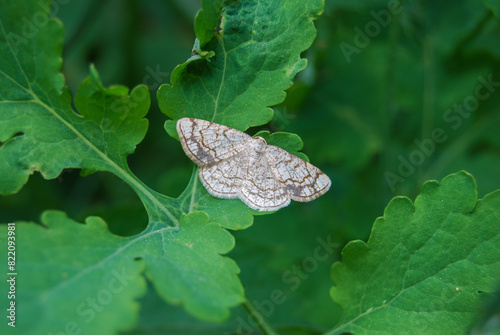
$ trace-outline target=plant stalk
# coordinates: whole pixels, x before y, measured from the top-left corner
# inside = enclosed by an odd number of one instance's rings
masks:
[[[258,326],[263,333],[263,334],[268,335],[278,335],[278,334],[271,326],[264,317],[260,311],[256,309],[255,305],[247,298],[246,298],[244,304],[243,302],[243,306],[250,316]]]

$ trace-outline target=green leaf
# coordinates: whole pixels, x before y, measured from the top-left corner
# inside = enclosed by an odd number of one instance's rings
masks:
[[[290,1],[285,6],[279,2],[269,0],[263,1],[252,0],[244,3],[238,2],[226,2],[219,8],[219,2],[204,1],[202,10],[197,17],[197,33],[204,49],[214,51],[216,55],[209,60],[201,59],[188,62],[177,67],[171,75],[171,85],[163,85],[158,92],[158,99],[161,110],[174,121],[167,121],[166,128],[170,135],[175,137],[175,122],[182,117],[194,117],[226,125],[243,131],[249,127],[265,124],[271,120],[273,113],[269,107],[283,101],[285,97],[285,90],[289,88],[295,75],[306,67],[306,60],[299,57],[300,53],[310,46],[316,34],[313,22],[322,12],[323,4],[322,0]],[[222,14],[221,32],[204,45],[206,37],[201,37],[200,29],[207,31],[216,23],[215,18]],[[216,16],[214,8],[220,11]]]
[[[177,304],[185,304],[186,311],[204,320],[222,320],[230,314],[227,306],[234,306],[242,302],[243,290],[237,276],[239,270],[235,262],[219,254],[228,252],[234,245],[234,238],[218,225],[208,222],[208,216],[200,212],[182,216],[179,228],[156,224],[151,224],[144,233],[130,237],[120,237],[110,233],[104,221],[96,217],[89,217],[83,225],[69,219],[63,212],[49,211],[42,216],[42,226],[32,223],[16,222],[16,249],[20,251],[17,257],[17,291],[18,313],[32,322],[18,322],[16,330],[24,334],[58,333],[66,329],[71,321],[84,333],[106,334],[125,329],[135,323],[139,306],[135,299],[145,294],[146,284],[142,272],[153,282],[156,289],[167,301]],[[0,228],[0,245],[7,250],[7,226],[3,224]],[[1,298],[6,301],[7,295]]]
[[[0,67],[0,141],[4,142],[0,150],[0,174],[4,182],[0,185],[0,194],[15,193],[27,182],[29,175],[38,170],[47,180],[57,177],[64,168],[80,168],[90,172],[98,170],[111,172],[118,175],[127,175],[126,156],[134,151],[136,146],[144,137],[147,130],[147,120],[143,119],[149,108],[150,101],[148,89],[142,85],[138,86],[127,96],[128,90],[124,87],[106,89],[102,88],[96,78],[88,78],[82,85],[75,101],[81,115],[74,112],[71,108],[71,97],[67,88],[63,88],[63,79],[59,71],[61,65],[62,27],[58,20],[50,19],[45,26],[36,29],[33,37],[16,43],[26,28],[24,20],[15,18],[33,15],[33,9],[27,12],[18,6],[13,6],[2,0],[0,51],[4,58]]]
[[[178,234],[171,233],[148,243],[144,258],[147,270],[146,274],[153,280],[158,293],[171,303],[184,303],[187,311],[201,319],[209,321],[220,321],[226,319],[229,315],[228,306],[234,306],[243,302],[243,288],[236,275],[240,270],[233,260],[218,255],[230,251],[234,246],[234,238],[218,224],[210,223],[208,215],[201,212],[194,212],[182,216]],[[160,243],[156,246],[149,244],[153,243]],[[153,234],[158,235],[156,230]],[[175,273],[180,275],[171,275]]]
[[[500,204],[500,191],[495,191],[477,202],[474,179],[467,173],[462,172],[445,177],[441,183],[430,181],[424,184],[421,192],[414,204],[406,197],[395,197],[387,207],[382,218],[376,219],[368,243],[357,241],[350,242],[342,252],[343,263],[335,263],[332,268],[332,277],[335,285],[331,290],[332,298],[345,310],[339,325],[325,334],[340,334],[346,332],[357,334],[398,334],[413,330],[419,333],[464,333],[470,326],[485,295],[494,292],[500,276],[500,215],[498,211]]]
[[[41,219],[43,226],[34,223],[18,222],[15,229],[17,257],[16,303],[18,319],[13,334],[42,334],[66,332],[70,329],[84,333],[95,333],[108,334],[131,327],[135,322],[139,307],[135,299],[144,294],[146,289],[146,282],[141,274],[144,270],[144,263],[134,259],[138,253],[137,244],[144,244],[144,239],[128,238],[119,237],[111,234],[102,220],[96,217],[89,217],[84,225],[69,219],[63,212],[49,211],[43,214]],[[7,247],[6,235],[7,225],[0,225],[0,244],[5,251]],[[7,301],[5,295],[1,297],[3,307]]]

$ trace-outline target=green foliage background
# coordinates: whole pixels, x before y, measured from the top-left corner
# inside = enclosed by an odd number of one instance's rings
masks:
[[[454,231],[451,226],[416,229],[427,222],[440,223],[436,217],[449,215],[467,233],[450,240],[442,239],[453,248],[428,267],[455,263],[445,255],[460,254],[456,241],[480,241],[466,250],[479,250],[483,267],[466,267],[468,272],[488,279],[478,284],[491,290],[498,282],[499,243],[498,192],[486,195],[500,188],[500,20],[500,6],[494,0],[432,1],[402,1],[401,11],[389,16],[390,22],[380,23],[390,1],[326,0],[323,14],[315,23],[318,34],[311,47],[301,55],[307,59],[307,67],[292,78],[306,63],[289,68],[290,79],[276,72],[256,85],[272,92],[273,76],[283,81],[274,89],[280,93],[294,80],[284,102],[274,107],[272,122],[265,124],[272,112],[268,108],[281,100],[274,97],[255,102],[255,114],[243,119],[236,117],[237,105],[214,120],[242,130],[284,131],[300,135],[287,143],[296,152],[304,142],[303,152],[333,180],[332,190],[312,203],[294,203],[272,215],[255,216],[252,225],[252,212],[235,205],[220,225],[229,229],[235,240],[234,249],[229,234],[200,213],[182,218],[193,234],[205,226],[196,241],[208,235],[225,242],[217,251],[201,243],[192,258],[227,252],[241,270],[239,278],[246,295],[280,334],[337,334],[347,330],[357,334],[380,334],[393,324],[399,335],[407,326],[409,335],[454,328],[464,332],[475,326],[476,332],[493,334],[500,329],[498,323],[490,325],[499,307],[478,302],[473,285],[464,303],[453,304],[455,315],[448,310],[428,321],[442,325],[438,329],[417,328],[418,321],[405,314],[396,316],[401,323],[392,322],[396,315],[382,309],[353,329],[348,326],[368,305],[356,304],[362,294],[349,286],[356,270],[369,272],[370,264],[380,264],[393,247],[391,241],[406,240],[410,246],[415,235],[436,236],[438,231]],[[156,94],[162,84],[169,83],[173,69],[190,57],[196,31],[203,44],[210,41],[210,22],[193,21],[200,6],[199,1],[153,0],[143,1],[93,0],[53,4],[53,10],[64,26],[63,69],[65,80],[81,113],[92,116],[92,106],[85,105],[86,97],[101,94],[106,98],[128,92],[123,86],[100,90],[114,84],[150,91],[151,104],[146,116],[150,125],[142,143],[138,133],[135,153],[123,159],[140,181],[160,193],[177,198],[180,209],[187,206],[189,191],[196,187],[191,163],[176,140],[167,135],[166,115],[177,118],[185,108],[174,79],[182,83],[181,67],[172,77],[173,89],[164,87]],[[0,221],[65,222],[70,226],[87,220],[88,229],[81,229],[73,241],[45,240],[46,246],[59,243],[63,249],[101,233],[109,251],[132,241],[134,235],[146,229],[149,217],[133,189],[111,173],[95,173],[81,178],[79,169],[65,169],[56,179],[46,180],[36,172],[18,193],[0,198]],[[259,334],[245,307],[237,306],[223,323],[208,323],[193,317],[207,312],[170,304],[185,301],[184,291],[168,281],[176,266],[161,263],[146,243],[135,245],[130,257],[137,253],[158,267],[148,273],[147,293],[140,280],[130,287],[123,300],[113,301],[116,328],[103,320],[103,334],[156,334]],[[337,289],[331,289],[330,269],[335,261],[340,261],[342,248],[351,240],[367,241],[374,225],[385,238],[380,243],[376,231],[370,236],[370,248],[381,247],[364,259],[366,245],[358,241],[344,249],[343,264],[337,263],[332,274]],[[478,84],[487,95],[472,112],[460,114],[455,104],[465,104],[476,95]],[[227,307],[241,302],[240,286],[235,286],[233,301],[203,319],[220,320]],[[386,230],[377,217],[384,215],[387,222],[403,222],[409,225],[408,231]],[[415,206],[425,221],[402,215],[412,211],[410,203],[395,196],[406,196],[413,200],[420,194]],[[375,276],[384,287],[395,288],[389,283],[397,263],[384,267],[386,276]],[[400,176],[401,163],[419,157],[424,157],[407,176]],[[327,258],[315,257],[315,251],[329,240],[335,247]],[[185,256],[183,236],[173,238],[172,254]],[[429,242],[419,256],[423,262],[441,250]],[[414,312],[432,307],[418,304],[419,294],[405,296]],[[460,267],[449,289],[468,284]],[[215,203],[200,203],[198,208],[215,217],[218,213]],[[422,291],[437,296],[451,293],[431,284]],[[294,41],[293,35],[280,42],[307,49],[308,41]],[[440,180],[462,169],[471,174],[459,173],[441,182],[441,189],[426,180]],[[441,129],[446,139],[438,143],[431,141],[435,129]],[[154,286],[156,278],[173,287],[171,293]],[[215,279],[233,281],[236,269]],[[483,222],[485,227],[477,237],[473,222]],[[88,216],[101,216],[115,236],[111,237],[100,220]],[[120,153],[133,151],[133,143],[127,142],[132,147],[120,146]],[[139,120],[146,111],[147,103],[136,111]],[[485,198],[474,214],[467,218],[480,198]],[[285,297],[272,304],[278,289]],[[67,213],[47,212],[42,220],[40,214],[50,208]],[[490,244],[483,244],[482,237],[491,236]],[[145,270],[134,264],[134,274]],[[421,150],[422,142],[435,147]],[[209,111],[195,110],[199,118]],[[263,50],[242,50],[253,55]],[[97,248],[103,245],[89,243],[88,248]],[[63,254],[56,261],[66,265]],[[360,37],[359,30],[372,36]],[[138,305],[129,302],[138,296]],[[486,88],[483,82],[494,81]]]

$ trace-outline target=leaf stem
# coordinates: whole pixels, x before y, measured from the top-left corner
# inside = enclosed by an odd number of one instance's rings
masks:
[[[270,325],[259,310],[257,310],[254,304],[247,298],[246,298],[243,304],[243,306],[250,316],[258,326],[263,333],[263,334],[268,335],[278,335],[278,334]]]
[[[218,105],[220,97],[225,80],[227,63],[227,53],[224,46],[223,39],[218,37],[217,38],[222,48],[223,53],[224,61],[222,72],[222,76],[220,84],[217,95],[215,101],[214,112],[212,117],[211,122],[214,122],[218,109]]]
[[[171,220],[175,227],[179,227],[179,221],[171,211],[154,195],[152,191],[139,180],[131,171],[126,168],[124,168],[111,159],[105,152],[103,152],[98,148],[77,129],[72,124],[57,113],[49,106],[39,99],[37,95],[32,91],[31,91],[34,101],[44,108],[69,129],[89,148],[99,156],[108,166],[107,172],[111,172],[129,184],[137,193],[139,197],[144,202],[143,196],[150,200],[153,204]]]
[[[110,171],[125,181],[128,185],[134,189],[141,200],[144,204],[146,210],[147,210],[151,221],[152,217],[152,213],[148,211],[147,204],[141,196],[141,194],[151,201],[154,205],[157,208],[163,213],[171,220],[175,227],[179,227],[179,220],[175,216],[158,198],[151,189],[142,183],[132,172],[127,169],[124,169],[118,166],[116,163],[112,162],[115,169],[118,169],[115,171]]]

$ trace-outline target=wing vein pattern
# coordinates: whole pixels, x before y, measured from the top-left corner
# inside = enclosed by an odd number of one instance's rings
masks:
[[[259,137],[254,138],[243,132],[221,125],[203,120],[192,118],[184,118],[177,121],[177,131],[184,151],[200,168],[199,177],[207,191],[213,196],[226,199],[238,198],[251,208],[260,211],[274,211],[286,206],[293,200],[304,202],[313,200],[327,192],[331,185],[330,179],[318,168],[278,147],[267,144],[263,138]]]

